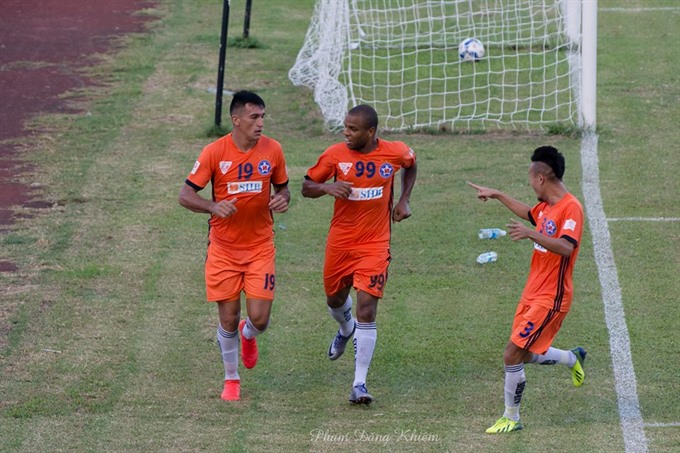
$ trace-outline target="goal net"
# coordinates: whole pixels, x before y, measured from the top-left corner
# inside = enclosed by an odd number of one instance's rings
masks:
[[[455,131],[486,130],[490,128],[546,128],[553,124],[580,125],[581,41],[581,0],[318,0],[304,43],[288,76],[293,83],[311,88],[328,127],[334,130],[341,128],[347,109],[358,104],[370,104],[380,115],[382,128],[396,131],[425,129]],[[485,49],[485,56],[477,62],[461,60],[458,51],[459,43],[470,37],[479,38]]]

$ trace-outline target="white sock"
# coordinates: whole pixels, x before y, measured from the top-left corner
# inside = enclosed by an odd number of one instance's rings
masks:
[[[505,411],[503,416],[515,421],[519,421],[519,411],[521,400],[526,382],[523,363],[516,365],[505,365],[505,380],[504,391]]]
[[[364,323],[356,322],[356,330],[353,342],[355,350],[355,377],[353,386],[365,384],[368,371],[372,358],[377,338],[377,328],[375,322],[369,323]]]
[[[217,339],[220,349],[225,371],[225,380],[240,380],[238,372],[238,361],[239,339],[237,331],[231,332],[225,331],[220,324],[218,324],[217,333]]]
[[[576,361],[576,357],[574,353],[570,351],[557,349],[552,347],[544,354],[534,354],[529,363],[536,363],[542,365],[551,365],[555,364],[566,365],[570,367],[573,367]]]
[[[351,295],[348,295],[346,301],[341,307],[335,308],[327,307],[329,308],[329,312],[333,318],[338,322],[340,334],[346,337],[350,335],[354,328],[354,321],[352,317],[352,300]]]
[[[250,340],[252,339],[264,331],[265,329],[261,330],[257,330],[252,323],[248,317],[245,324],[243,328],[242,334],[245,339]]]

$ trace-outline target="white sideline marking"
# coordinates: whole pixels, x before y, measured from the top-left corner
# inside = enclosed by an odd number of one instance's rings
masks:
[[[608,330],[619,413],[625,449],[627,453],[647,452],[647,443],[636,389],[637,385],[630,348],[630,342],[623,307],[616,266],[611,246],[607,220],[604,212],[599,184],[598,149],[598,134],[589,132],[583,136],[581,146],[582,184],[587,216],[592,235],[594,254],[602,289],[605,317]]]
[[[644,12],[665,11],[675,11],[680,10],[680,7],[648,7],[634,8],[614,7],[609,8],[599,8],[598,11],[605,12]]]
[[[645,423],[644,425],[645,427],[654,428],[678,427],[680,427],[680,422],[674,422],[670,423]]]
[[[674,217],[659,217],[655,218],[635,217],[624,217],[620,218],[608,218],[607,220],[611,222],[622,221],[640,221],[661,222],[675,222],[680,221],[680,218]]]

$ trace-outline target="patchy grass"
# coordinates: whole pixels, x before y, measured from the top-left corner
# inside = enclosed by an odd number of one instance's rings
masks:
[[[227,41],[227,46],[237,48],[251,49],[266,48],[257,38],[251,37],[241,37],[229,37]]]
[[[566,184],[580,197],[580,142],[565,133],[554,136],[501,133],[474,135],[384,134],[387,138],[407,141],[419,156],[419,178],[412,198],[413,218],[395,225],[389,285],[378,312],[379,340],[368,384],[377,401],[372,407],[351,407],[347,402],[353,367],[351,354],[334,363],[324,357],[335,327],[325,308],[321,279],[324,243],[332,206],[331,199],[308,200],[299,195],[302,176],[321,151],[340,137],[325,131],[310,92],[290,85],[286,75],[302,43],[314,1],[255,2],[252,26],[264,44],[261,49],[230,48],[225,85],[232,89],[253,89],[267,102],[266,133],[282,143],[287,154],[293,198],[289,212],[276,216],[278,287],[271,327],[259,340],[261,360],[254,370],[242,370],[243,401],[230,405],[218,400],[223,371],[215,341],[216,309],[204,301],[202,268],[205,252],[206,216],[190,213],[177,205],[177,194],[203,145],[214,113],[214,96],[206,89],[215,82],[218,43],[208,30],[219,30],[220,2],[170,0],[161,3],[162,19],[152,34],[133,39],[91,71],[107,82],[83,103],[83,114],[46,116],[35,121],[36,139],[27,144],[44,197],[55,204],[46,215],[28,219],[2,238],[2,254],[20,265],[19,272],[0,275],[4,290],[0,324],[0,451],[537,451],[563,451],[566,445],[586,445],[589,451],[623,451],[607,332],[589,230],[585,235],[575,277],[577,299],[555,346],[568,348],[582,343],[589,351],[586,386],[573,389],[568,370],[552,367],[527,367],[528,385],[523,404],[525,431],[513,436],[487,436],[483,431],[502,411],[502,353],[515,305],[525,280],[532,245],[504,240],[481,242],[476,237],[477,228],[506,225],[511,215],[498,204],[481,204],[464,182],[470,180],[501,188],[530,204],[534,198],[525,176],[530,152],[539,144],[554,144],[567,155]],[[677,46],[662,46],[663,58],[646,72],[628,62],[630,53],[645,50],[649,38],[674,31],[673,13],[601,17],[601,181],[606,213],[611,216],[676,216],[678,159],[675,155],[677,106],[651,88],[662,84],[669,99],[679,98]],[[678,393],[677,329],[673,329],[680,251],[668,245],[680,238],[679,223],[611,223],[610,228],[629,325],[642,413],[648,422],[677,423],[680,413],[674,398]],[[647,429],[651,452],[669,450],[680,441],[678,429]],[[647,87],[658,111],[625,95],[635,86]],[[473,259],[490,247],[500,255],[497,263],[479,267]]]

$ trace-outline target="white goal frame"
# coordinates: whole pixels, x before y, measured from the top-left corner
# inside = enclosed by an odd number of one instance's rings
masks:
[[[309,87],[329,129],[340,130],[347,110],[357,104],[369,104],[377,109],[383,130],[425,130],[456,131],[486,130],[492,127],[518,129],[565,127],[595,130],[596,121],[597,0],[318,0],[304,43],[288,76],[295,85]],[[478,37],[486,47],[486,54],[479,62],[463,61],[458,57],[458,44],[468,37]]]

